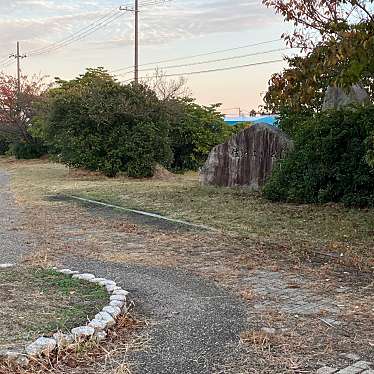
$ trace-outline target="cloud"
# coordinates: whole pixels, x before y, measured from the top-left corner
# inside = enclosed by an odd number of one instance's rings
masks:
[[[218,33],[236,32],[246,30],[257,30],[274,22],[276,18],[272,11],[264,7],[259,0],[208,0],[204,2],[193,0],[175,0],[160,6],[144,6],[140,13],[141,23],[141,35],[143,44],[155,44]],[[112,9],[115,10],[119,2],[91,0],[81,1],[65,0],[64,2],[52,0],[0,0],[0,13],[7,15],[0,20],[0,57],[13,49],[16,41],[20,40],[26,49],[31,49],[43,47],[67,37],[76,31],[86,27]],[[95,48],[108,48],[131,43],[133,36],[133,21],[132,12],[124,15],[120,19],[103,28],[95,34],[95,41],[91,37],[86,40]]]

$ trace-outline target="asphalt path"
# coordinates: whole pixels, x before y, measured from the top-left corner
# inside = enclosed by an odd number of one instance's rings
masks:
[[[114,280],[131,293],[131,297],[135,304],[136,312],[151,322],[148,328],[149,341],[145,350],[130,354],[130,361],[135,364],[135,374],[159,374],[163,373],[188,374],[202,374],[225,373],[226,365],[231,366],[237,358],[236,354],[239,348],[239,337],[244,328],[246,315],[243,303],[235,296],[219,287],[214,283],[185,271],[169,268],[157,268],[101,262],[79,258],[66,258],[63,263],[68,267],[83,271],[91,272],[101,277],[106,277]]]

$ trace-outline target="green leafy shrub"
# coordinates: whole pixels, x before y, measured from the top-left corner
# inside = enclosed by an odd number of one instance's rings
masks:
[[[374,168],[374,132],[373,130],[371,134],[369,137],[366,141],[368,148],[366,159],[369,165]]]
[[[9,142],[3,138],[0,137],[0,155],[4,155],[8,152],[9,148]]]
[[[173,154],[173,160],[171,166],[174,171],[196,170],[204,164],[212,148],[222,143],[235,133],[239,132],[244,126],[230,126],[225,123],[221,114],[217,109],[219,105],[201,106],[195,103],[192,99],[186,98],[175,100],[171,103],[172,107],[170,122],[170,135],[171,147]]]
[[[368,164],[369,141],[370,135],[374,129],[374,105],[365,107],[349,108],[337,111],[331,111],[317,114],[301,123],[293,129],[294,150],[284,159],[279,162],[275,168],[263,191],[265,197],[274,201],[284,201],[300,203],[315,203],[342,202],[348,206],[369,207],[374,207],[374,169]]]
[[[39,158],[47,153],[47,150],[45,146],[37,143],[14,143],[9,146],[9,148],[7,154],[9,154],[16,157],[16,159],[35,159]]]
[[[43,109],[45,114],[38,118],[38,133],[43,135],[53,151],[63,163],[73,167],[82,167],[92,170],[100,171],[113,178],[120,172],[127,172],[130,176],[139,177],[147,177],[152,175],[156,162],[168,167],[171,159],[171,152],[168,140],[169,127],[161,103],[154,92],[144,85],[133,84],[124,86],[115,81],[104,69],[89,69],[85,74],[71,81],[58,81],[59,87],[50,91],[48,98]]]

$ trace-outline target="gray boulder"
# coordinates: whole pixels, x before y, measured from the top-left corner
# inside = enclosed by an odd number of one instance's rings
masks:
[[[259,191],[271,174],[276,161],[283,157],[286,152],[292,147],[292,143],[285,133],[273,126],[266,124],[257,124],[245,129],[224,143],[217,146],[212,150],[205,164],[200,171],[200,182],[204,185],[212,185],[229,187],[240,186],[244,186],[256,191]]]

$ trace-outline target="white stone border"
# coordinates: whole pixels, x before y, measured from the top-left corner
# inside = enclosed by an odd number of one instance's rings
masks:
[[[0,351],[0,358],[12,364],[12,362],[24,367],[28,366],[31,360],[43,355],[48,355],[57,350],[63,349],[72,344],[81,342],[88,339],[95,339],[99,341],[105,340],[107,336],[106,330],[116,325],[116,319],[123,313],[127,313],[127,297],[129,293],[118,286],[114,281],[103,278],[98,278],[94,275],[89,273],[81,273],[68,269],[58,269],[54,266],[52,269],[59,273],[73,277],[71,278],[90,282],[105,287],[110,297],[110,302],[91,320],[84,326],[80,326],[72,329],[70,333],[66,334],[59,332],[54,333],[52,338],[44,337],[40,337],[26,347],[23,351],[19,350],[15,351],[11,350],[5,351]],[[9,263],[5,267],[11,267]]]

